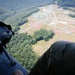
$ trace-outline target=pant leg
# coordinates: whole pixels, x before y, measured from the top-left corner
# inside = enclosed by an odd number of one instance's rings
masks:
[[[49,58],[50,50],[49,48],[39,59],[34,66],[29,74],[30,75],[45,75],[48,65]]]
[[[29,75],[52,75],[52,74],[55,75],[55,73],[59,74],[60,73],[61,74],[60,72],[66,72],[64,71],[64,68],[62,68],[62,64],[61,63],[64,61],[62,59],[64,54],[66,50],[66,47],[69,46],[70,42],[66,42],[66,41],[59,41],[54,43],[54,44],[52,44],[52,46],[40,57],[36,64],[34,66],[29,74]],[[57,73],[56,71],[58,71]],[[58,71],[58,70],[60,70]],[[59,72],[59,71],[61,71]],[[62,61],[61,60],[62,60]],[[59,64],[60,63],[60,64]]]

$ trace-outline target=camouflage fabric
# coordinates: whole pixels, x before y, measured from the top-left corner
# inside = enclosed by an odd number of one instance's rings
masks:
[[[64,41],[59,41],[57,42],[56,42],[42,55],[34,66],[29,74],[30,75],[75,75],[75,43]]]

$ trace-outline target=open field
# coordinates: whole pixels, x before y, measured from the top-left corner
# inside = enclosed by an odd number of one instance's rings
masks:
[[[32,15],[28,17],[28,23],[25,24],[20,27],[22,29],[18,32],[23,33],[25,33],[26,32],[31,35],[36,31],[42,28],[45,29],[49,30],[53,30],[55,34],[54,37],[47,42],[43,41],[43,40],[38,42],[37,44],[33,45],[33,51],[38,54],[40,55],[44,53],[51,45],[53,43],[56,41],[62,40],[75,42],[75,18],[73,18],[67,15],[70,13],[71,13],[71,11],[66,9],[65,10],[61,8],[57,8],[59,7],[56,5],[46,5],[48,6],[39,7],[40,11],[32,14]]]

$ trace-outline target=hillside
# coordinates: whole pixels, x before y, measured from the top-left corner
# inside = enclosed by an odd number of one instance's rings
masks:
[[[28,22],[27,17],[34,12],[38,11],[38,9],[39,11],[38,6],[41,6],[49,4],[53,4],[54,2],[54,0],[45,0],[47,1],[43,0],[38,0],[40,1],[36,0],[10,0],[4,1],[6,0],[0,0],[0,21],[2,21],[8,24],[11,24],[12,25],[14,30],[16,31],[17,30],[17,26],[19,26],[27,22],[27,20]],[[16,30],[15,28],[16,26]]]
[[[55,34],[52,39],[49,39],[51,40],[45,42],[44,40],[40,41],[33,45],[33,51],[39,55],[42,55],[52,44],[53,43],[56,41],[62,40],[75,42],[75,18],[73,17],[71,17],[68,15],[74,13],[74,11],[68,9],[64,9],[61,7],[60,9],[58,5],[54,4],[55,5],[48,5],[41,7],[39,7],[39,11],[35,13],[34,13],[28,17],[28,22],[24,24],[19,28],[21,28],[19,32],[22,33],[26,33],[26,32],[30,35],[32,35],[37,31],[41,29],[52,30]]]
[[[60,6],[67,7],[75,7],[75,0],[56,0],[58,5]]]
[[[39,57],[34,51],[31,50],[33,50],[32,45],[32,41],[34,40],[31,35],[30,35],[26,33],[22,34],[23,33],[18,33],[19,28],[20,30],[20,25],[24,24],[24,23],[28,22],[28,21],[27,17],[31,15],[33,13],[39,11],[38,6],[46,5],[48,4],[52,4],[55,2],[52,0],[45,0],[47,1],[43,0],[38,0],[40,1],[36,0],[10,0],[4,1],[6,0],[0,0],[0,21],[2,21],[6,23],[7,24],[8,24],[12,25],[12,27],[15,33],[15,37],[14,35],[10,42],[8,47],[8,44],[7,46],[9,54],[11,51],[12,56],[23,66],[29,71],[30,71],[34,64],[35,64]],[[10,51],[9,49],[10,46]]]
[[[13,10],[18,10],[24,8],[30,8],[40,6],[47,4],[55,3],[54,2],[54,0],[10,0],[4,1],[6,0],[0,0],[0,6],[1,8],[5,8]]]
[[[19,0],[10,0],[4,1],[6,0],[0,0],[0,21],[3,21],[9,24],[9,23],[16,26],[16,25],[20,25],[19,26],[24,23],[28,21],[26,17],[30,15],[30,14],[39,10],[39,9],[36,7],[45,5],[50,4],[54,4],[55,2],[55,0],[31,0],[33,1],[29,0],[21,0],[23,1]],[[68,6],[73,7],[75,6],[75,0],[56,0],[58,5],[61,6],[66,7],[64,6],[70,7]],[[17,20],[16,19],[16,18],[21,18]],[[11,22],[11,19],[15,19],[13,20]],[[13,23],[14,20],[15,23]]]

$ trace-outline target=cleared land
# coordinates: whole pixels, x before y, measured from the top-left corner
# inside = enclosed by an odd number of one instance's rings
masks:
[[[36,31],[42,28],[45,29],[49,30],[53,30],[55,34],[55,36],[47,42],[43,41],[43,40],[38,42],[37,44],[33,45],[33,51],[39,55],[42,55],[51,45],[53,43],[56,41],[62,40],[75,42],[75,18],[73,18],[67,15],[72,12],[72,11],[65,9],[65,10],[61,8],[57,8],[59,7],[56,5],[46,5],[48,6],[39,7],[40,11],[36,13],[34,13],[30,16],[28,18],[28,23],[25,24],[20,27],[22,29],[18,32],[22,33],[26,33],[26,32],[31,35]]]

